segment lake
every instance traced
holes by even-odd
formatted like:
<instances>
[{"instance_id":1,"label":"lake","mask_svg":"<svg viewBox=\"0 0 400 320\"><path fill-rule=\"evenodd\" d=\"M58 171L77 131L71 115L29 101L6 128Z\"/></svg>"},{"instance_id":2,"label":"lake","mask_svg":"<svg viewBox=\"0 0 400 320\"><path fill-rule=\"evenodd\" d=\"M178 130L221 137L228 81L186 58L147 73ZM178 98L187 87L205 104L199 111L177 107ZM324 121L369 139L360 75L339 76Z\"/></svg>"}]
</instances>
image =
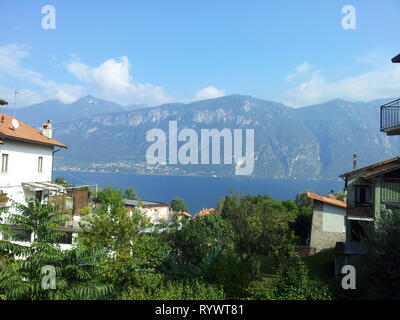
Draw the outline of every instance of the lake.
<instances>
[{"instance_id":1,"label":"lake","mask_svg":"<svg viewBox=\"0 0 400 320\"><path fill-rule=\"evenodd\" d=\"M177 197L183 198L189 209L192 214L204 208L214 208L219 200L228 193L229 189L248 194L268 194L273 198L278 200L289 199L294 199L296 194L308 189L326 196L330 190L338 191L342 189L344 184L340 179L323 180L308 180L270 179L239 177L225 178L215 177L175 176L145 175L110 173L92 173L60 171L54 171L54 177L61 176L69 183L76 184L89 184L94 186L96 183L100 187L105 187L109 185L117 189L122 189L131 186L135 189L140 199L164 202L170 202L172 198Z\"/></svg>"}]
</instances>

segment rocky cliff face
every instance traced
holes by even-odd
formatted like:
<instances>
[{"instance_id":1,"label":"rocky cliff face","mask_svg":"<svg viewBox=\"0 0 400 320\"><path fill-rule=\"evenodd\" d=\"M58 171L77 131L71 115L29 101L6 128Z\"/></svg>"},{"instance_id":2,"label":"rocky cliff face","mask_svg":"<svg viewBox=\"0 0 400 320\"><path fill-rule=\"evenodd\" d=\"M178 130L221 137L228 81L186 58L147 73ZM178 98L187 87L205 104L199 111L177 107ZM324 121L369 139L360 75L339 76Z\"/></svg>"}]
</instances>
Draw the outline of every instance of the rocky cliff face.
<instances>
[{"instance_id":1,"label":"rocky cliff face","mask_svg":"<svg viewBox=\"0 0 400 320\"><path fill-rule=\"evenodd\" d=\"M168 121L177 121L178 131L185 128L195 129L199 136L202 129L254 129L255 139L254 147L255 165L253 175L258 177L281 178L305 178L336 177L352 167L352 153L359 153L360 165L366 165L398 154L400 145L396 137L387 137L379 131L379 101L371 103L353 103L340 100L334 100L320 105L294 109L278 103L256 99L249 96L233 95L220 98L201 101L188 104L169 104L153 108L146 108L130 111L95 115L67 123L59 124L56 129L56 137L68 145L69 149L62 153L61 165L66 165L74 163L81 167L89 167L98 162L111 164L108 168L125 167L127 172L138 172L135 163L142 163L141 170L146 167L145 160L146 150L151 143L146 142L146 133L153 128L163 129L168 135ZM197 165L179 166L172 166L173 173L182 174L201 174L234 175L234 165ZM161 167L147 167L154 173L165 173L167 166Z\"/></svg>"}]
</instances>

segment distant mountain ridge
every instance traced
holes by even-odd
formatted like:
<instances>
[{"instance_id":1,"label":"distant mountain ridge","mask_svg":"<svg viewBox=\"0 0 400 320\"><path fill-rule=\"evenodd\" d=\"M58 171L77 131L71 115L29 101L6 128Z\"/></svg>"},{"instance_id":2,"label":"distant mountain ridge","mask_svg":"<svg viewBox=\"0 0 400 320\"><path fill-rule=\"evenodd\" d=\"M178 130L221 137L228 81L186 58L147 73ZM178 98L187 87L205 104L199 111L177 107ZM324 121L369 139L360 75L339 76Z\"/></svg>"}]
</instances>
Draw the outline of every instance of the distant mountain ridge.
<instances>
[{"instance_id":1,"label":"distant mountain ridge","mask_svg":"<svg viewBox=\"0 0 400 320\"><path fill-rule=\"evenodd\" d=\"M148 165L145 160L146 150L151 143L145 141L147 130L158 128L168 131L168 122L175 119L178 123L178 129L191 128L196 130L217 128L242 129L251 128L255 129L255 168L253 173L255 177L314 179L335 177L352 168L352 153L358 153L360 167L398 155L400 151L400 143L396 137L388 137L379 131L379 106L389 99L384 99L371 102L350 102L338 99L317 105L294 109L279 103L241 95L231 95L219 98L199 101L187 104L173 103L150 108L143 108L127 111L119 109L111 112L94 114L67 122L59 122L55 128L55 137L69 146L68 150L60 152L57 167L61 169L84 170L106 172L119 172L165 174L182 174L234 176L234 165Z\"/></svg>"},{"instance_id":2,"label":"distant mountain ridge","mask_svg":"<svg viewBox=\"0 0 400 320\"><path fill-rule=\"evenodd\" d=\"M48 120L52 120L53 123L67 122L76 120L90 116L106 113L119 112L148 107L145 105L133 105L125 107L113 102L97 98L87 95L70 104L64 104L56 100L50 100L37 104L25 107L15 109L15 113L17 118L34 126L38 126L42 123ZM14 115L14 109L11 104L6 108L2 109L1 112L11 115Z\"/></svg>"}]
</instances>

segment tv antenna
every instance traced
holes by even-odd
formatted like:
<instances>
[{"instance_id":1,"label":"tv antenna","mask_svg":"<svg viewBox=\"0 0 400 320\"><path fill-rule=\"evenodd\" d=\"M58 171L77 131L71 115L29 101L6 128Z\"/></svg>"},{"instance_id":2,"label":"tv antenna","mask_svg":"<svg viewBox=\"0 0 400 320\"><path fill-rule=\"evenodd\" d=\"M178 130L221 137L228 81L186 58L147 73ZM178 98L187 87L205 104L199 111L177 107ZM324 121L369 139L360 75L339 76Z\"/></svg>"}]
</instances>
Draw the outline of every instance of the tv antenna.
<instances>
[{"instance_id":1,"label":"tv antenna","mask_svg":"<svg viewBox=\"0 0 400 320\"><path fill-rule=\"evenodd\" d=\"M15 90L14 95L14 119L16 116L16 112L17 98L17 94L19 94L19 90Z\"/></svg>"}]
</instances>

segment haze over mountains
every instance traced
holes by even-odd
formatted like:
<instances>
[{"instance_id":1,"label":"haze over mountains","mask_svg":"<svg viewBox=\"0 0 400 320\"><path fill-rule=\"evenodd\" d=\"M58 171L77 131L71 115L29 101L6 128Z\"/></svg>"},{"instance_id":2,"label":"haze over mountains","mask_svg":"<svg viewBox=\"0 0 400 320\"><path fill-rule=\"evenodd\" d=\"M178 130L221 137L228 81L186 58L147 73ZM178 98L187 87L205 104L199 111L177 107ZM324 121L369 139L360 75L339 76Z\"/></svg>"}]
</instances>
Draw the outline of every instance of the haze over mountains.
<instances>
[{"instance_id":1,"label":"haze over mountains","mask_svg":"<svg viewBox=\"0 0 400 320\"><path fill-rule=\"evenodd\" d=\"M139 108L148 107L145 105L139 105L123 106L116 103L105 100L95 98L89 95L87 95L70 104L64 104L56 100L50 100L37 104L21 108L15 110L17 118L33 126L37 126L50 119L55 123L71 121L98 114L133 110ZM9 106L1 111L12 116L14 113L14 109L11 102Z\"/></svg>"},{"instance_id":2,"label":"haze over mountains","mask_svg":"<svg viewBox=\"0 0 400 320\"><path fill-rule=\"evenodd\" d=\"M253 175L257 177L278 178L296 178L309 179L337 177L341 173L352 169L352 153L358 153L360 167L398 155L400 151L400 143L398 137L388 137L379 131L379 106L390 99L367 102L350 102L339 99L316 105L294 109L278 103L241 95L232 95L219 98L199 101L187 104L178 103L168 104L150 108L145 106L141 108L130 110L115 103L87 96L69 105L63 105L55 101L50 101L17 110L17 118L36 126L51 118L55 124L54 136L68 145L68 149L57 154L57 167L62 169L161 174L184 174L230 176L234 174L234 165L147 165L145 158L147 147L151 144L145 140L147 131L154 128L161 128L168 133L168 122L174 120L178 122L178 130L185 128L195 129L200 137L200 129L224 128L233 129L255 129L255 165ZM13 110L8 108L7 113Z\"/></svg>"}]
</instances>

